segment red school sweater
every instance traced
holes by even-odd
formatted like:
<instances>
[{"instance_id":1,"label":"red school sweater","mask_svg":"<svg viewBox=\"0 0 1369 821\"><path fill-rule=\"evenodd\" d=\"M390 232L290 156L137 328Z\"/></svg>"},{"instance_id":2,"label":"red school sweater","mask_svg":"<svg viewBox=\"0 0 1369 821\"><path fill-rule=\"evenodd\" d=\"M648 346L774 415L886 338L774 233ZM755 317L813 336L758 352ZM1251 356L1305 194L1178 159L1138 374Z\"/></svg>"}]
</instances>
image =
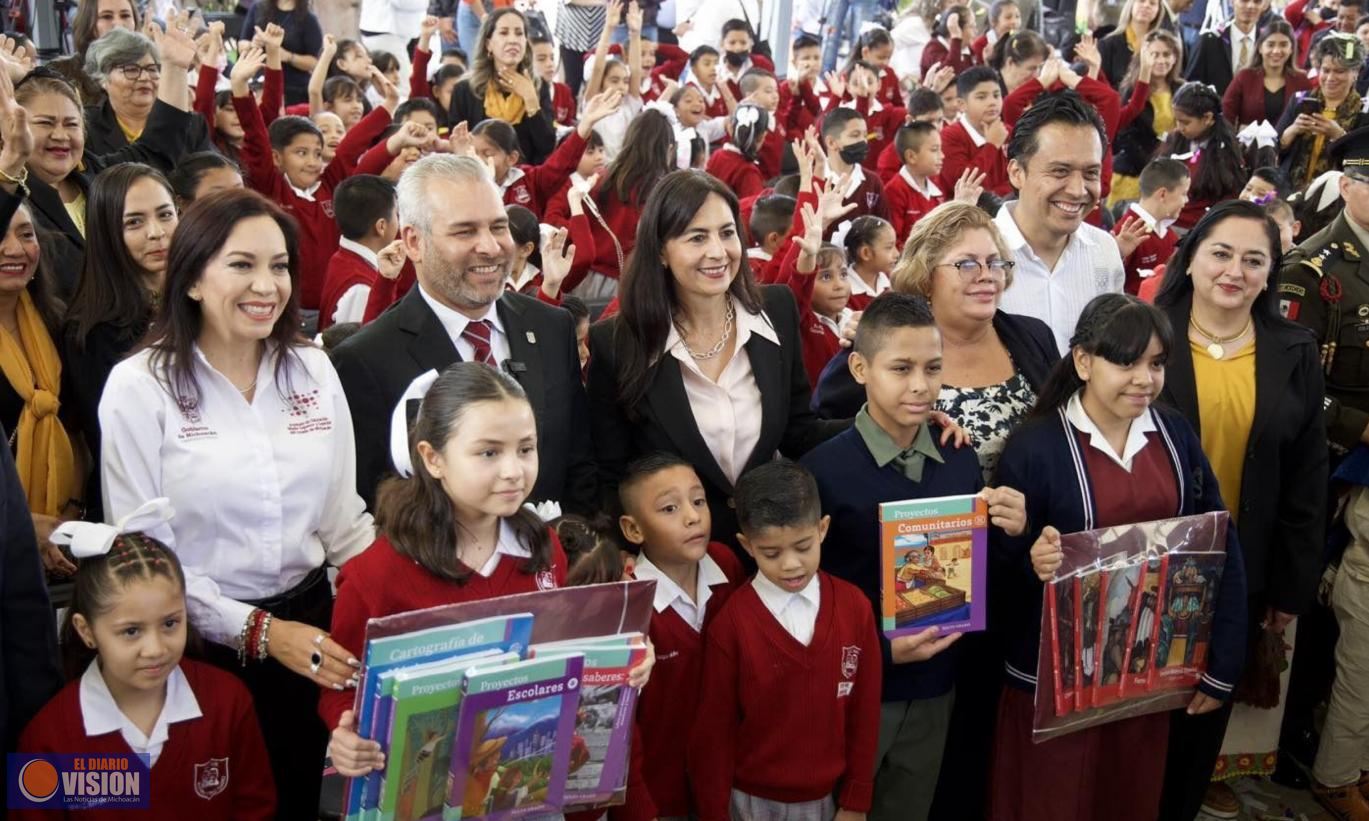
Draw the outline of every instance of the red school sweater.
<instances>
[{"instance_id":1,"label":"red school sweater","mask_svg":"<svg viewBox=\"0 0 1369 821\"><path fill-rule=\"evenodd\" d=\"M517 168L522 171L522 176L505 187L503 193L503 200L506 205L519 205L529 209L541 220L548 201L569 179L576 170L587 143L574 131L563 140L541 165L521 165Z\"/></svg>"},{"instance_id":2,"label":"red school sweater","mask_svg":"<svg viewBox=\"0 0 1369 821\"><path fill-rule=\"evenodd\" d=\"M800 645L767 609L752 583L738 587L710 625L705 641L703 681L688 750L689 772L700 821L728 820L730 793L733 787L754 796L787 803L814 801L835 793L838 808L864 813L871 807L881 699L881 667L879 643L869 601L855 586L819 571L820 605L810 645Z\"/></svg>"},{"instance_id":3,"label":"red school sweater","mask_svg":"<svg viewBox=\"0 0 1369 821\"><path fill-rule=\"evenodd\" d=\"M94 809L69 812L46 810L11 810L9 818L21 821L68 818L78 821L126 821L130 819L193 819L197 821L266 821L275 817L276 792L268 758L250 693L234 675L202 662L182 658L180 666L202 712L201 718L169 723L167 739L143 789L150 789L150 809ZM85 732L79 694L80 678L69 682L31 721L19 739L18 750L25 753L84 753L132 757L133 752L119 731L91 737ZM208 767L219 762L220 778L217 788L207 777Z\"/></svg>"},{"instance_id":4,"label":"red school sweater","mask_svg":"<svg viewBox=\"0 0 1369 821\"><path fill-rule=\"evenodd\" d=\"M585 273L593 271L615 279L620 275L618 257L614 242L616 236L625 263L635 244L637 225L641 217L641 203L623 202L602 179L592 195L599 209L604 224L597 218L587 215L587 220L593 240L594 254L582 271L573 271L561 288L566 291L573 289L583 280ZM544 222L560 227L572 227L568 204L563 197L558 197L545 214ZM582 255L582 249L577 246L577 268Z\"/></svg>"},{"instance_id":5,"label":"red school sweater","mask_svg":"<svg viewBox=\"0 0 1369 821\"><path fill-rule=\"evenodd\" d=\"M927 180L934 192L930 197L912 186L911 177L905 168L886 182L883 195L888 209L889 220L896 233L896 240L900 247L904 244L915 223L937 206L945 202L947 198L944 192L933 179Z\"/></svg>"},{"instance_id":6,"label":"red school sweater","mask_svg":"<svg viewBox=\"0 0 1369 821\"><path fill-rule=\"evenodd\" d=\"M659 817L683 817L693 814L686 767L686 741L697 712L703 664L704 637L717 614L737 586L746 583L746 573L733 551L722 543L710 543L708 553L727 577L727 583L713 585L705 613L703 632L697 631L672 608L653 612L649 632L656 654L656 663L649 683L639 697L637 719L643 750L644 778Z\"/></svg>"},{"instance_id":7,"label":"red school sweater","mask_svg":"<svg viewBox=\"0 0 1369 821\"><path fill-rule=\"evenodd\" d=\"M307 309L319 308L327 268L332 255L337 249L340 234L333 215L332 192L350 173L363 153L391 122L390 113L382 106L376 108L348 132L339 145L334 158L323 171L312 201L297 194L273 161L268 133L254 98L250 96L232 98L245 133L241 154L242 170L248 185L274 201L295 218L299 224L299 283L301 306Z\"/></svg>"},{"instance_id":8,"label":"red school sweater","mask_svg":"<svg viewBox=\"0 0 1369 821\"><path fill-rule=\"evenodd\" d=\"M968 129L957 119L944 127L941 132L943 151L943 166L938 185L943 190L953 190L955 184L967 168L973 167L987 175L983 184L984 189L1001 197L1010 194L1014 190L1008 178L1008 161L1004 149L987 142L977 147Z\"/></svg>"},{"instance_id":9,"label":"red school sweater","mask_svg":"<svg viewBox=\"0 0 1369 821\"><path fill-rule=\"evenodd\" d=\"M727 144L711 153L705 171L730 187L739 199L758 195L764 188L764 181L757 163L747 159L732 144Z\"/></svg>"},{"instance_id":10,"label":"red school sweater","mask_svg":"<svg viewBox=\"0 0 1369 821\"><path fill-rule=\"evenodd\" d=\"M820 375L828 362L840 352L840 338L812 309L812 298L817 274L817 270L806 274L798 271L796 264L800 251L796 244L790 243L780 268L779 282L787 284L795 296L800 316L800 327L802 355L810 386L816 386Z\"/></svg>"},{"instance_id":11,"label":"red school sweater","mask_svg":"<svg viewBox=\"0 0 1369 821\"><path fill-rule=\"evenodd\" d=\"M552 103L554 122L559 125L574 126L577 122L577 108L575 98L567 84L555 81L552 85Z\"/></svg>"},{"instance_id":12,"label":"red school sweater","mask_svg":"<svg viewBox=\"0 0 1369 821\"><path fill-rule=\"evenodd\" d=\"M321 332L335 323L333 318L342 297L353 287L358 285L372 287L379 276L379 271L365 259L350 249L339 248L333 255L329 262L319 308L318 328Z\"/></svg>"},{"instance_id":13,"label":"red school sweater","mask_svg":"<svg viewBox=\"0 0 1369 821\"><path fill-rule=\"evenodd\" d=\"M1147 236L1124 261L1125 276L1124 291L1129 294L1137 295L1142 279L1139 271L1146 270L1153 271L1162 265L1166 264L1175 251L1179 237L1171 227L1162 238L1152 231L1148 231ZM1128 224L1141 220L1138 215L1129 210L1117 222L1112 232L1116 237Z\"/></svg>"},{"instance_id":14,"label":"red school sweater","mask_svg":"<svg viewBox=\"0 0 1369 821\"><path fill-rule=\"evenodd\" d=\"M888 220L888 208L883 196L884 186L874 172L862 167L862 179L853 192L842 201L848 204L854 204L855 208L843 218L842 222L853 220L860 216L871 215ZM824 237L830 239L841 223L839 222L828 227ZM820 184L825 188L825 181Z\"/></svg>"},{"instance_id":15,"label":"red school sweater","mask_svg":"<svg viewBox=\"0 0 1369 821\"><path fill-rule=\"evenodd\" d=\"M832 111L839 107L851 108L861 114L866 123L869 146L866 159L861 164L872 174L877 172L879 159L886 148L893 143L897 130L906 122L907 110L900 106L889 106L881 103L878 110L872 112L871 97L853 98L849 97L842 100L833 97L828 100L827 112Z\"/></svg>"},{"instance_id":16,"label":"red school sweater","mask_svg":"<svg viewBox=\"0 0 1369 821\"><path fill-rule=\"evenodd\" d=\"M365 551L345 564L339 572L336 582L337 594L333 611L331 637L359 659L365 647L365 628L369 619L420 609L566 586L567 559L555 532L549 530L552 548L550 569L533 574L524 569L525 562L502 555L491 577L486 578L474 572L461 585L441 578L396 551L386 536L381 536ZM319 704L319 713L328 728L336 727L344 711L352 709L355 698L355 692L323 689Z\"/></svg>"}]
</instances>

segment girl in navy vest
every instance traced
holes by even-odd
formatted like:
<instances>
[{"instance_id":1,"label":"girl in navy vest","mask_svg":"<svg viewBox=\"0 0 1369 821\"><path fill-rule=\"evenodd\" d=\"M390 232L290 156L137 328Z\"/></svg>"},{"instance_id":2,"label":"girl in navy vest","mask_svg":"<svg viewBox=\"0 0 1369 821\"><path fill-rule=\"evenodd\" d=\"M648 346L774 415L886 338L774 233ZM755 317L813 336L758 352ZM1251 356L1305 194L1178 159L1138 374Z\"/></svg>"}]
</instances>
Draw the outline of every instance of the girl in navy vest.
<instances>
[{"instance_id":1,"label":"girl in navy vest","mask_svg":"<svg viewBox=\"0 0 1369 821\"><path fill-rule=\"evenodd\" d=\"M995 484L1024 489L1029 525L1021 537L1009 537L997 530L991 536L991 625L1004 639L1007 685L999 703L989 815L999 821L1115 819L1153 820L1158 815L1170 716L1160 712L1078 731L1041 744L1031 743L1043 586L1063 563L1059 534L1224 510L1215 478L1194 431L1178 412L1152 404L1163 388L1166 358L1174 339L1170 324L1159 310L1125 294L1105 294L1091 301L1081 316L1069 352L1044 385L1033 413L1004 447ZM1236 528L1228 528L1224 576L1216 607L1208 668L1187 711L1194 715L1215 710L1229 697L1242 669L1246 639L1246 584Z\"/></svg>"},{"instance_id":2,"label":"girl in navy vest","mask_svg":"<svg viewBox=\"0 0 1369 821\"><path fill-rule=\"evenodd\" d=\"M249 691L235 676L208 664L182 658L188 644L197 642L188 624L184 574L174 551L142 532L166 522L171 513L169 500L162 498L144 504L114 526L79 522L61 524L51 540L67 546L80 562L61 637L68 684L31 721L18 743L21 752L55 754L76 752L114 756L148 755L151 770L141 783L157 817L230 821L265 821L275 816L276 794L269 761ZM129 811L118 804L71 813L72 818L116 819L129 817ZM20 819L66 817L66 813L38 810L13 813Z\"/></svg>"}]
</instances>

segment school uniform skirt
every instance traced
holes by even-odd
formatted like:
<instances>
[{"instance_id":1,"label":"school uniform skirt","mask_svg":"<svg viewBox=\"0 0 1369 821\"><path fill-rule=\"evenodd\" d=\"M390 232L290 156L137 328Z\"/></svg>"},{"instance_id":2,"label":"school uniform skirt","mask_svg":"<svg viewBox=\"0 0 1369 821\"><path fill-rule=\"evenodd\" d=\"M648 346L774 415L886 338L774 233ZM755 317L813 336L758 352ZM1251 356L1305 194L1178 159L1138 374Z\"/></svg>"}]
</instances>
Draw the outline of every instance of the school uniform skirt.
<instances>
[{"instance_id":1,"label":"school uniform skirt","mask_svg":"<svg viewBox=\"0 0 1369 821\"><path fill-rule=\"evenodd\" d=\"M205 643L207 660L239 677L251 692L269 757L278 795L276 818L285 821L318 818L323 766L329 733L318 714L319 685L287 669L274 659L240 665L237 649L214 643ZM271 613L275 620L297 621L315 626L325 633L331 624L333 597L325 569L320 566L292 589L271 598L245 603Z\"/></svg>"},{"instance_id":2,"label":"school uniform skirt","mask_svg":"<svg viewBox=\"0 0 1369 821\"><path fill-rule=\"evenodd\" d=\"M1111 821L1154 821L1158 815L1164 778L1170 718L1166 711L1078 731L1040 744L1031 742L1034 708L1034 694L1006 685L1000 698L992 768L989 817L997 821L1091 821L1105 818Z\"/></svg>"}]
</instances>

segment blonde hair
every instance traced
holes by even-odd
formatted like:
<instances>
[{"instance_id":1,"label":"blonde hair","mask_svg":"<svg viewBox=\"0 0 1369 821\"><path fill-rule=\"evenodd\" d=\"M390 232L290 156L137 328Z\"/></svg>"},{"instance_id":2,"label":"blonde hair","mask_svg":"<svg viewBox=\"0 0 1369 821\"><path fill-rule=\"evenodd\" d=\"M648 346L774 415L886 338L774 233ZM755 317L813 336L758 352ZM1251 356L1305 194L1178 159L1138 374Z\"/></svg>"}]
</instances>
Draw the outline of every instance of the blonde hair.
<instances>
[{"instance_id":1,"label":"blonde hair","mask_svg":"<svg viewBox=\"0 0 1369 821\"><path fill-rule=\"evenodd\" d=\"M919 295L929 299L931 294L933 272L946 252L970 230L981 229L989 232L1002 259L1011 259L1012 255L991 216L978 206L958 201L950 201L938 206L916 223L891 274L892 289L900 293ZM1012 285L1012 272L1006 274L1004 289Z\"/></svg>"}]
</instances>

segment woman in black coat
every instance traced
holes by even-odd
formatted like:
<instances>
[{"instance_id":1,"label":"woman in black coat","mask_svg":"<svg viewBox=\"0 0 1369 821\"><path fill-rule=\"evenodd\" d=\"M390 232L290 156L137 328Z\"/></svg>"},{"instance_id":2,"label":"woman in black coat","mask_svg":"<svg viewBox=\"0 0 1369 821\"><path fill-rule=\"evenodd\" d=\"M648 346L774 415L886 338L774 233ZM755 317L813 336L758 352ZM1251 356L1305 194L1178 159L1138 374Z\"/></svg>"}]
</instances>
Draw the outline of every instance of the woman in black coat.
<instances>
[{"instance_id":1,"label":"woman in black coat","mask_svg":"<svg viewBox=\"0 0 1369 821\"><path fill-rule=\"evenodd\" d=\"M593 437L607 509L617 509L617 487L629 462L655 452L675 453L694 465L702 481L712 516L712 539L734 545L737 525L731 497L735 483L744 472L781 454L794 459L849 426L849 420L823 422L809 409L810 393L802 359L798 311L790 290L780 286L757 288L748 266L742 245L738 203L731 190L711 176L697 171L678 171L663 177L647 199L637 233L636 247L622 281L619 314L591 328L588 391L591 404Z\"/></svg>"},{"instance_id":2,"label":"woman in black coat","mask_svg":"<svg viewBox=\"0 0 1369 821\"><path fill-rule=\"evenodd\" d=\"M483 120L491 118L504 120L513 126L520 142L520 153L526 163L536 166L545 161L556 145L555 128L553 123L550 85L533 76L531 65L532 56L527 36L527 23L522 13L511 7L494 10L487 14L481 26L478 45L472 55L471 72L453 88L448 122L454 127L463 122L472 130Z\"/></svg>"},{"instance_id":3,"label":"woman in black coat","mask_svg":"<svg viewBox=\"0 0 1369 821\"><path fill-rule=\"evenodd\" d=\"M1170 318L1176 334L1186 328L1189 345L1175 344L1170 351L1162 400L1180 411L1200 435L1204 452L1212 465L1243 549L1249 598L1249 628L1252 645L1266 629L1278 632L1311 604L1320 578L1328 480L1328 452L1323 410L1324 383L1317 344L1310 332L1276 314L1277 294L1268 287L1281 259L1278 229L1258 205L1231 200L1210 209L1178 247L1156 301ZM1162 819L1193 818L1202 802L1231 714L1230 701L1222 709L1196 718L1176 711L1171 728Z\"/></svg>"}]
</instances>

